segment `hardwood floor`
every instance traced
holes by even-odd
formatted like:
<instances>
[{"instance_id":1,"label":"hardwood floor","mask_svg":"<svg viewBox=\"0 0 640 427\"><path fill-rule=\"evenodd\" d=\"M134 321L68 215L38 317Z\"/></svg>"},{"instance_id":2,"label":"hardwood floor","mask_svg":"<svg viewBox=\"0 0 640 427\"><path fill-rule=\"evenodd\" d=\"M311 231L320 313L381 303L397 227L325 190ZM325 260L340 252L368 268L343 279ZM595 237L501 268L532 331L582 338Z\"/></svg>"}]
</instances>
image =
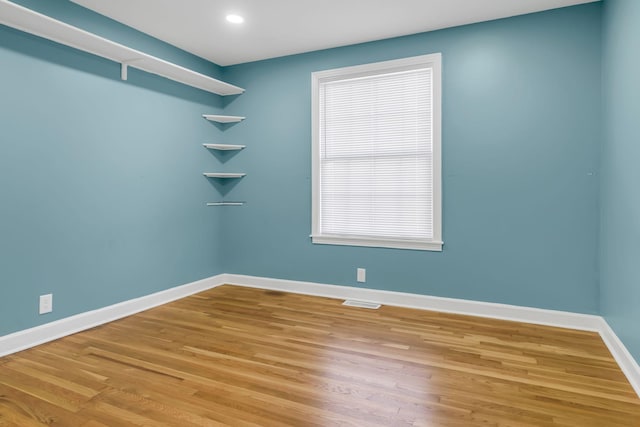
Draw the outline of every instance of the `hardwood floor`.
<instances>
[{"instance_id":1,"label":"hardwood floor","mask_svg":"<svg viewBox=\"0 0 640 427\"><path fill-rule=\"evenodd\" d=\"M590 427L640 426L640 401L596 333L384 306L377 311L341 306L341 301L226 285L131 317L0 359L0 426L182 426L571 426Z\"/></svg>"}]
</instances>

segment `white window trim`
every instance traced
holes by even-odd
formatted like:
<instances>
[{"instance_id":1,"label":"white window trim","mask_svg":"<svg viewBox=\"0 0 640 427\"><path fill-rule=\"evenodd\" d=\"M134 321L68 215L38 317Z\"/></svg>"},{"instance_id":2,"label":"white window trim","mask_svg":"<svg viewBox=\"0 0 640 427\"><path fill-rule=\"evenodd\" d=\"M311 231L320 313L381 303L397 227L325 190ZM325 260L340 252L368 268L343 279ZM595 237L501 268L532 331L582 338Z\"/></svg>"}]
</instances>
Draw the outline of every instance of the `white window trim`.
<instances>
[{"instance_id":1,"label":"white window trim","mask_svg":"<svg viewBox=\"0 0 640 427\"><path fill-rule=\"evenodd\" d=\"M441 166L441 116L442 102L441 87L442 77L440 53L419 56L316 72L312 72L312 231L311 236L313 244L326 244L435 251L442 251L442 209ZM379 238L349 236L321 235L319 230L320 224L320 128L319 90L321 82L329 80L352 78L369 75L378 71L396 71L409 70L424 67L433 68L433 142L433 238L429 240L394 240Z\"/></svg>"}]
</instances>

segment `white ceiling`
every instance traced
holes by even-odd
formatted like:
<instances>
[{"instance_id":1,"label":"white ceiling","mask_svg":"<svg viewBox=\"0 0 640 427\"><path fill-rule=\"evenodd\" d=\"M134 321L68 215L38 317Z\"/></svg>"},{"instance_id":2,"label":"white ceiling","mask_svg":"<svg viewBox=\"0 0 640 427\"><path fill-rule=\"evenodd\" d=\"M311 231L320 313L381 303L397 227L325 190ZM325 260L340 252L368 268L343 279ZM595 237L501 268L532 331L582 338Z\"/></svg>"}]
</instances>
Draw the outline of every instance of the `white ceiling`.
<instances>
[{"instance_id":1,"label":"white ceiling","mask_svg":"<svg viewBox=\"0 0 640 427\"><path fill-rule=\"evenodd\" d=\"M71 0L79 4L187 51L223 66L411 34L591 2L599 0L321 0L118 0ZM237 25L226 22L225 18L228 13L241 14L245 19L245 24Z\"/></svg>"}]
</instances>

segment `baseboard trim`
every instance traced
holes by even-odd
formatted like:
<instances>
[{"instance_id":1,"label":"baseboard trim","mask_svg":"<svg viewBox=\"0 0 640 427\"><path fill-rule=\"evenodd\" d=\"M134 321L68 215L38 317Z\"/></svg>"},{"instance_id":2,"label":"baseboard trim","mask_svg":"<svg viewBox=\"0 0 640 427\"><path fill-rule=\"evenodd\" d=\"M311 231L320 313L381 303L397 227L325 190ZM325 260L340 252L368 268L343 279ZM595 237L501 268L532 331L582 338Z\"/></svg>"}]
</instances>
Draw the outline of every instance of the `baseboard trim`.
<instances>
[{"instance_id":1,"label":"baseboard trim","mask_svg":"<svg viewBox=\"0 0 640 427\"><path fill-rule=\"evenodd\" d=\"M639 397L640 397L640 367L619 338L605 320L600 316L502 304L449 298L345 286L232 274L221 274L201 280L70 317L0 337L0 357L14 353L88 329L225 284L281 291L309 295L343 299L354 299L387 305L492 318L588 331L598 332Z\"/></svg>"},{"instance_id":2,"label":"baseboard trim","mask_svg":"<svg viewBox=\"0 0 640 427\"><path fill-rule=\"evenodd\" d=\"M0 357L14 353L85 330L129 316L148 309L174 301L199 292L213 288L225 282L217 276L208 278L116 304L72 316L0 337Z\"/></svg>"},{"instance_id":3,"label":"baseboard trim","mask_svg":"<svg viewBox=\"0 0 640 427\"><path fill-rule=\"evenodd\" d=\"M600 316L495 303L439 297L391 291L307 282L276 279L230 274L225 274L220 276L229 284L318 296L343 299L354 299L387 305L492 318L598 332L602 318Z\"/></svg>"},{"instance_id":4,"label":"baseboard trim","mask_svg":"<svg viewBox=\"0 0 640 427\"><path fill-rule=\"evenodd\" d=\"M231 274L223 274L218 277L228 284L317 296L344 299L355 299L379 304L491 318L595 332L599 333L614 358L636 392L640 398L640 367L633 357L602 316L493 303L422 295L335 285Z\"/></svg>"},{"instance_id":5,"label":"baseboard trim","mask_svg":"<svg viewBox=\"0 0 640 427\"><path fill-rule=\"evenodd\" d=\"M640 366L636 361L620 339L603 317L601 323L600 335L632 386L639 397L640 397Z\"/></svg>"}]
</instances>

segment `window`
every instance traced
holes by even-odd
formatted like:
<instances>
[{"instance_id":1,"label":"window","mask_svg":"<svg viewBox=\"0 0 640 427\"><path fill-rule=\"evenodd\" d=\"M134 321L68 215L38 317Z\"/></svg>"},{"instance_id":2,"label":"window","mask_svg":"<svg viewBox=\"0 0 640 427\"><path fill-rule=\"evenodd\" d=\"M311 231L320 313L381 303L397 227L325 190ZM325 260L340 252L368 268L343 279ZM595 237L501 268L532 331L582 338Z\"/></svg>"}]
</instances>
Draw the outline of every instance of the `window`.
<instances>
[{"instance_id":1,"label":"window","mask_svg":"<svg viewBox=\"0 0 640 427\"><path fill-rule=\"evenodd\" d=\"M433 54L397 60L317 72L312 74L313 150L312 243L441 251L441 177L440 166L441 54Z\"/></svg>"}]
</instances>

